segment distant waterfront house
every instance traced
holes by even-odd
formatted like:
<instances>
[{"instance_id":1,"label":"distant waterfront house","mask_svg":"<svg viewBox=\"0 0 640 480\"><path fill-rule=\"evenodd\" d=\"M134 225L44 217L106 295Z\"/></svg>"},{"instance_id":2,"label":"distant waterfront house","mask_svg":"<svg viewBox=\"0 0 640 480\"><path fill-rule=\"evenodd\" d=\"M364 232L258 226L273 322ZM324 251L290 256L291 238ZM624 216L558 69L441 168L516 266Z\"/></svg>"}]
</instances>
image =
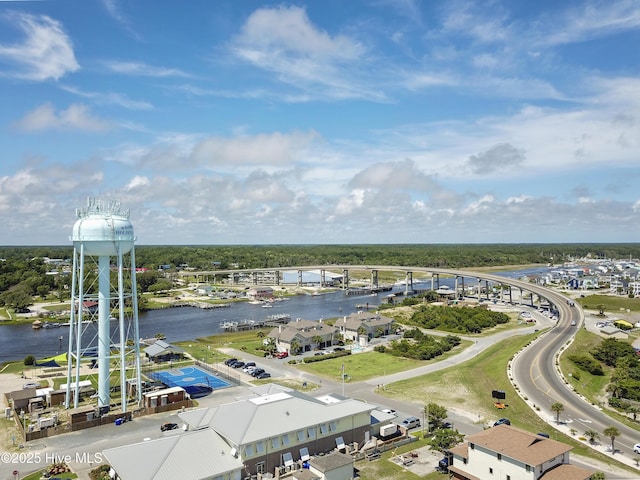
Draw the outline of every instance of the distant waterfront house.
<instances>
[{"instance_id":1,"label":"distant waterfront house","mask_svg":"<svg viewBox=\"0 0 640 480\"><path fill-rule=\"evenodd\" d=\"M274 293L273 288L268 286L257 286L250 288L247 292L247 297L252 300L260 300L273 297Z\"/></svg>"},{"instance_id":2,"label":"distant waterfront house","mask_svg":"<svg viewBox=\"0 0 640 480\"><path fill-rule=\"evenodd\" d=\"M279 352L295 353L309 351L333 345L338 330L334 327L320 321L316 321L300 319L297 319L289 324L279 326L273 329L267 337L274 340L276 347ZM292 345L297 347L295 352L293 351Z\"/></svg>"},{"instance_id":3,"label":"distant waterfront house","mask_svg":"<svg viewBox=\"0 0 640 480\"><path fill-rule=\"evenodd\" d=\"M634 282L629 282L627 286L627 293L636 297L640 296L640 281L632 281Z\"/></svg>"},{"instance_id":4,"label":"distant waterfront house","mask_svg":"<svg viewBox=\"0 0 640 480\"><path fill-rule=\"evenodd\" d=\"M396 329L396 321L391 318L383 316L376 312L357 312L345 317L341 320L336 321L336 327L338 327L345 340L351 340L356 341L360 336L365 336L369 339L394 333Z\"/></svg>"},{"instance_id":5,"label":"distant waterfront house","mask_svg":"<svg viewBox=\"0 0 640 480\"><path fill-rule=\"evenodd\" d=\"M552 439L520 430L507 425L500 425L466 437L466 441L450 450L452 457L448 468L451 478L458 480L472 480L493 478L498 479L555 480L589 480L595 472L570 464L570 452L572 447Z\"/></svg>"}]
</instances>

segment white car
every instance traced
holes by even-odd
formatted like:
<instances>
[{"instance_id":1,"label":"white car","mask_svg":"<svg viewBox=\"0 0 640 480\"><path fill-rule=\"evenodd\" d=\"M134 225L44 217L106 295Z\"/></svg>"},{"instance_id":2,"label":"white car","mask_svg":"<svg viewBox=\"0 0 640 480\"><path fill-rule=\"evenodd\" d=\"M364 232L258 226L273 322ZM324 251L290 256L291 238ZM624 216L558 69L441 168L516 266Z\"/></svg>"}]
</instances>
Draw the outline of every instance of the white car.
<instances>
[{"instance_id":1,"label":"white car","mask_svg":"<svg viewBox=\"0 0 640 480\"><path fill-rule=\"evenodd\" d=\"M634 445L633 449L634 453L639 454L640 454L640 443L638 443Z\"/></svg>"}]
</instances>

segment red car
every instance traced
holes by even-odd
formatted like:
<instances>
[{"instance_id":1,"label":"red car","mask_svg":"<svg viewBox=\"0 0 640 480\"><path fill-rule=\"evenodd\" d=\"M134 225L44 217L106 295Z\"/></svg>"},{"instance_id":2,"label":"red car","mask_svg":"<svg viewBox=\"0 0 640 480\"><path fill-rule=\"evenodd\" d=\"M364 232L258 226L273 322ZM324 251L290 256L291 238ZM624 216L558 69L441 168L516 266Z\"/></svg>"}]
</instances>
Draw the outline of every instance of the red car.
<instances>
[{"instance_id":1,"label":"red car","mask_svg":"<svg viewBox=\"0 0 640 480\"><path fill-rule=\"evenodd\" d=\"M276 354L276 358L280 359L288 357L288 352L284 351Z\"/></svg>"}]
</instances>

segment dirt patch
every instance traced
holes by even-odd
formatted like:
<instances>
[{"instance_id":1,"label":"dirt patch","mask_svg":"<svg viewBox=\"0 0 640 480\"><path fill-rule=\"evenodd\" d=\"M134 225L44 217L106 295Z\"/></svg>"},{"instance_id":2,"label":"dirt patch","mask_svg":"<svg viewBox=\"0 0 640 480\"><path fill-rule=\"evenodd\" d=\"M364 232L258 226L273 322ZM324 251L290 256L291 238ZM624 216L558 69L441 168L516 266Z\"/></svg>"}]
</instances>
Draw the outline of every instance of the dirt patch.
<instances>
[{"instance_id":1,"label":"dirt patch","mask_svg":"<svg viewBox=\"0 0 640 480\"><path fill-rule=\"evenodd\" d=\"M444 456L439 452L431 450L427 447L422 447L400 455L392 455L389 460L402 468L419 476L424 476L435 471L437 469L438 463Z\"/></svg>"}]
</instances>

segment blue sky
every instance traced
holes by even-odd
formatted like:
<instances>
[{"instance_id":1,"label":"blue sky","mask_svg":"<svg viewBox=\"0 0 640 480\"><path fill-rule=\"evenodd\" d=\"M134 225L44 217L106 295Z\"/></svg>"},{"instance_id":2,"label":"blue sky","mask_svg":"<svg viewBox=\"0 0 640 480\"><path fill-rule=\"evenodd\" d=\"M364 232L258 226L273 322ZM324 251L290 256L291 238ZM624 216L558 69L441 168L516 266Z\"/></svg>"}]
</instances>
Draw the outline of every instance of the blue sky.
<instances>
[{"instance_id":1,"label":"blue sky","mask_svg":"<svg viewBox=\"0 0 640 480\"><path fill-rule=\"evenodd\" d=\"M68 245L77 209L90 197L116 199L129 210L139 244L456 243L638 242L640 238L640 7L639 1L431 1L403 0L275 2L194 0L183 2L160 0L0 1L0 245Z\"/></svg>"}]
</instances>

